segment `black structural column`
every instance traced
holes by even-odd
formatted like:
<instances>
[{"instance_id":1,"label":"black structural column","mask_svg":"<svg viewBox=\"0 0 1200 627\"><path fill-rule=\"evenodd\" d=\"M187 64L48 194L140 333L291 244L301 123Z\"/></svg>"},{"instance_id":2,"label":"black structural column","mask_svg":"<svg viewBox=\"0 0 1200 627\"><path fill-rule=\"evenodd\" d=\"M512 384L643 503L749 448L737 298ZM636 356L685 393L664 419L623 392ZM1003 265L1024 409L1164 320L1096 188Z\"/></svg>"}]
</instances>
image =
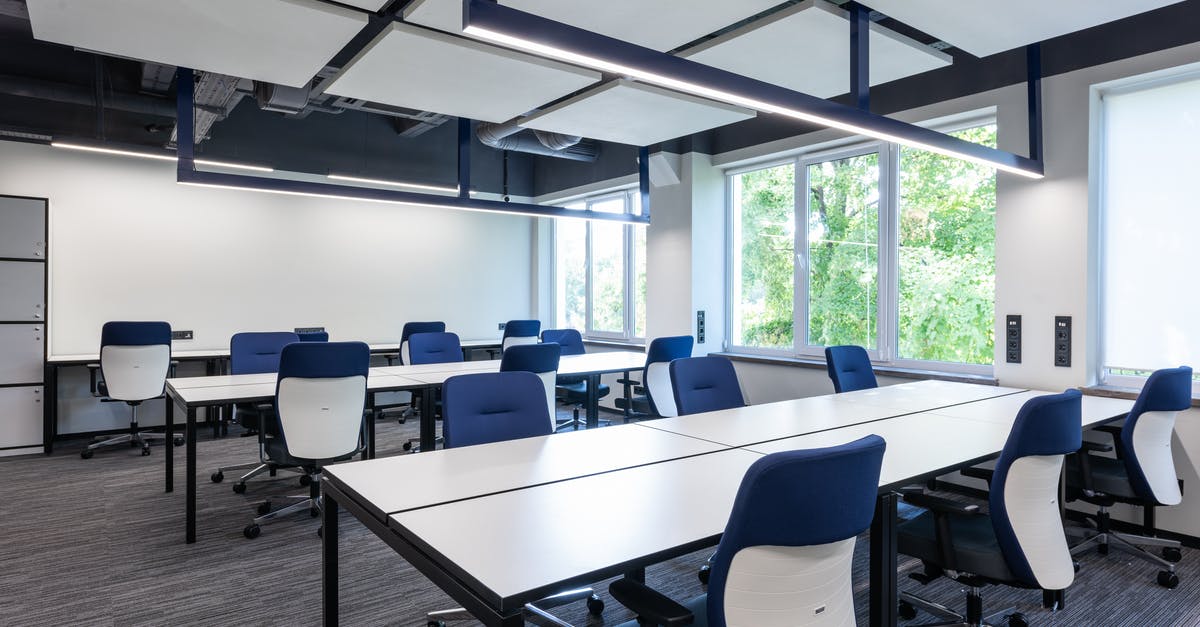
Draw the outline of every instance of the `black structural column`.
<instances>
[{"instance_id":1,"label":"black structural column","mask_svg":"<svg viewBox=\"0 0 1200 627\"><path fill-rule=\"evenodd\" d=\"M460 198L470 198L470 177L471 119L459 117L458 122L458 194Z\"/></svg>"},{"instance_id":2,"label":"black structural column","mask_svg":"<svg viewBox=\"0 0 1200 627\"><path fill-rule=\"evenodd\" d=\"M897 563L896 545L897 541L897 527L896 523L898 494L888 491L877 497L873 520L870 527L869 550L870 571L869 580L869 607L871 627L890 627L896 625L898 600L896 573Z\"/></svg>"},{"instance_id":3,"label":"black structural column","mask_svg":"<svg viewBox=\"0 0 1200 627\"><path fill-rule=\"evenodd\" d=\"M1041 82L1042 72L1040 42L1026 46L1027 76L1027 95L1029 138L1029 158L1035 161L1041 162L1043 158L1042 105Z\"/></svg>"},{"instance_id":4,"label":"black structural column","mask_svg":"<svg viewBox=\"0 0 1200 627\"><path fill-rule=\"evenodd\" d=\"M864 111L870 111L869 91L870 87L869 74L869 45L870 33L869 10L857 2L849 2L850 16L850 92L855 106Z\"/></svg>"},{"instance_id":5,"label":"black structural column","mask_svg":"<svg viewBox=\"0 0 1200 627\"><path fill-rule=\"evenodd\" d=\"M333 627L337 625L339 617L338 604L338 518L339 504L328 491L323 490L322 503L322 540L323 618L325 627Z\"/></svg>"}]
</instances>

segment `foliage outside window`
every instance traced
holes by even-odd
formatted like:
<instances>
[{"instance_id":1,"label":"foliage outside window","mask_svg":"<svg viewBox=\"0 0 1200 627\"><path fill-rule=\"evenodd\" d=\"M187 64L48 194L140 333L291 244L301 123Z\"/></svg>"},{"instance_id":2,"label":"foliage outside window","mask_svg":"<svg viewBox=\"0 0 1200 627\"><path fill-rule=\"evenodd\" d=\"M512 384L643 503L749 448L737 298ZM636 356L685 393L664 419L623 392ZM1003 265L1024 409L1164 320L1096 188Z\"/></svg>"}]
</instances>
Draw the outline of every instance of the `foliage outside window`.
<instances>
[{"instance_id":1,"label":"foliage outside window","mask_svg":"<svg viewBox=\"0 0 1200 627\"><path fill-rule=\"evenodd\" d=\"M816 356L827 345L854 344L865 346L877 360L888 362L947 362L951 369L977 370L992 364L994 339L994 249L995 173L984 166L899 146L874 143L824 156L819 155L730 175L731 342L733 348ZM952 133L969 141L995 146L996 126L992 123Z\"/></svg>"},{"instance_id":2,"label":"foliage outside window","mask_svg":"<svg viewBox=\"0 0 1200 627\"><path fill-rule=\"evenodd\" d=\"M587 337L610 339L633 339L645 336L645 228L629 224L560 219L555 221L555 262L556 328L575 328ZM614 213L640 213L636 191L623 191L613 194L606 194L569 203L564 208Z\"/></svg>"}]
</instances>

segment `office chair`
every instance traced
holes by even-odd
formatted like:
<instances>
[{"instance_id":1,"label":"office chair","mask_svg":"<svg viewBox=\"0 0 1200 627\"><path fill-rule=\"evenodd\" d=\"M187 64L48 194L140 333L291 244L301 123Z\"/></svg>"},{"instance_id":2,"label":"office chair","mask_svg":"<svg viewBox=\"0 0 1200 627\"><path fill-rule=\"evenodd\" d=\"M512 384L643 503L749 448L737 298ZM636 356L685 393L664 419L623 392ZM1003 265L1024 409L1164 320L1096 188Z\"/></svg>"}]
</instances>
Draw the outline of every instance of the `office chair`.
<instances>
[{"instance_id":1,"label":"office chair","mask_svg":"<svg viewBox=\"0 0 1200 627\"><path fill-rule=\"evenodd\" d=\"M537 375L523 371L479 373L454 376L443 383L443 429L446 449L554 434L553 423L547 411L543 381ZM582 588L557 594L529 605L540 611L586 598L589 612L598 617L602 613L604 604L591 588ZM473 616L462 608L427 613L427 625L441 627L449 620L474 620Z\"/></svg>"},{"instance_id":2,"label":"office chair","mask_svg":"<svg viewBox=\"0 0 1200 627\"><path fill-rule=\"evenodd\" d=\"M307 332L295 334L299 337L297 341L306 342L329 342L329 333L326 331L313 331L311 332Z\"/></svg>"},{"instance_id":3,"label":"office chair","mask_svg":"<svg viewBox=\"0 0 1200 627\"><path fill-rule=\"evenodd\" d=\"M253 539L261 534L261 524L285 515L307 509L315 518L322 508L318 476L325 465L350 459L363 449L364 412L370 355L368 346L361 342L296 343L283 347L280 357L274 406L275 429L260 429L260 449L263 462L283 466L300 466L309 478L309 495L287 497L299 501L272 512L270 500L257 507L259 515L243 531L246 538Z\"/></svg>"},{"instance_id":4,"label":"office chair","mask_svg":"<svg viewBox=\"0 0 1200 627\"><path fill-rule=\"evenodd\" d=\"M669 417L678 415L674 399L668 366L671 361L691 356L693 341L692 335L655 338L649 345L641 381L626 378L618 379L624 386L624 396L614 399L617 407L624 410L626 418ZM631 388L639 396L631 396Z\"/></svg>"},{"instance_id":5,"label":"office chair","mask_svg":"<svg viewBox=\"0 0 1200 627\"><path fill-rule=\"evenodd\" d=\"M167 322L147 322L114 321L103 324L102 331L99 367L103 380L96 385L103 402L121 401L131 407L131 420L128 432L114 437L99 437L80 452L81 459L92 458L96 449L128 442L133 447L141 446L141 455L150 455L150 441L172 437L176 443L182 443L181 438L172 434L138 431L137 408L144 401L160 397L164 394L165 382L171 363L171 328Z\"/></svg>"},{"instance_id":6,"label":"office chair","mask_svg":"<svg viewBox=\"0 0 1200 627\"><path fill-rule=\"evenodd\" d=\"M419 333L443 333L446 329L445 323L440 321L430 321L428 322L406 322L402 328L402 332L399 347L399 357L401 365L409 365L412 363L409 355L409 342L412 335Z\"/></svg>"},{"instance_id":7,"label":"office chair","mask_svg":"<svg viewBox=\"0 0 1200 627\"><path fill-rule=\"evenodd\" d=\"M873 371L869 356L863 347L851 345L825 347L825 353L828 374L833 383L836 393L848 392L879 387Z\"/></svg>"},{"instance_id":8,"label":"office chair","mask_svg":"<svg viewBox=\"0 0 1200 627\"><path fill-rule=\"evenodd\" d=\"M686 415L746 406L739 384L736 372L731 361L727 358L716 356L704 356L677 359L670 362L668 366L675 404L679 415Z\"/></svg>"},{"instance_id":9,"label":"office chair","mask_svg":"<svg viewBox=\"0 0 1200 627\"><path fill-rule=\"evenodd\" d=\"M555 388L561 348L557 343L540 343L538 344L516 345L503 352L500 367L501 372L523 371L536 374L542 382L544 388L543 395L546 399L552 431L556 426L556 411Z\"/></svg>"},{"instance_id":10,"label":"office chair","mask_svg":"<svg viewBox=\"0 0 1200 627\"><path fill-rule=\"evenodd\" d=\"M234 375L278 372L280 355L284 346L301 340L298 334L290 332L245 332L232 335L230 342L230 374ZM264 418L272 411L271 403L240 403L233 406L234 420L246 429L243 435L255 435L270 422ZM248 473L244 474L232 486L234 493L245 493L247 480L265 472L275 475L280 466L264 463L251 463L219 467L209 478L215 484L223 481L225 471L251 469Z\"/></svg>"},{"instance_id":11,"label":"office chair","mask_svg":"<svg viewBox=\"0 0 1200 627\"><path fill-rule=\"evenodd\" d=\"M460 340L456 334L447 332L427 332L425 333L414 333L408 337L408 355L409 365L415 365L463 362ZM402 445L404 451L419 452L419 439L410 439ZM425 410L433 412L436 418L438 399L430 398ZM435 441L442 441L441 436Z\"/></svg>"},{"instance_id":12,"label":"office chair","mask_svg":"<svg viewBox=\"0 0 1200 627\"><path fill-rule=\"evenodd\" d=\"M510 320L505 325L501 346L501 352L507 350L510 346L537 343L541 324L539 320Z\"/></svg>"},{"instance_id":13,"label":"office chair","mask_svg":"<svg viewBox=\"0 0 1200 627\"><path fill-rule=\"evenodd\" d=\"M1171 451L1171 440L1177 413L1191 407L1192 368L1182 367L1159 370L1151 374L1121 427L1106 425L1096 429L1112 434L1117 455L1116 459L1091 454L1112 451L1114 446L1084 441L1082 449L1067 467L1068 500L1078 499L1099 507L1097 513L1087 515L1097 528L1070 528L1072 535L1083 535L1085 540L1070 549L1073 555L1095 544L1101 554L1107 554L1110 545L1127 551L1138 558L1162 566L1156 581L1163 587L1174 588L1180 583L1173 564L1181 559L1180 542L1154 537L1154 507L1176 505L1183 501ZM1139 505L1144 508L1145 536L1113 532L1108 508L1116 503ZM1161 558L1146 551L1143 546L1161 547Z\"/></svg>"},{"instance_id":14,"label":"office chair","mask_svg":"<svg viewBox=\"0 0 1200 627\"><path fill-rule=\"evenodd\" d=\"M556 384L557 396L565 404L571 407L573 415L571 420L556 421L556 430L561 430L569 427L576 430L584 423L579 416L580 410L588 401L588 377L577 375L557 376ZM562 355L577 355L587 353L581 335L576 329L551 329L542 332L542 342L547 343L551 342L560 344ZM608 385L600 384L597 388L597 399L606 397L611 391ZM599 422L603 424L610 421L601 419Z\"/></svg>"},{"instance_id":15,"label":"office chair","mask_svg":"<svg viewBox=\"0 0 1200 627\"><path fill-rule=\"evenodd\" d=\"M842 445L827 448L771 453L753 463L744 475L715 555L708 592L682 605L628 577L614 581L609 590L615 599L638 614L638 619L620 627L696 625L753 625L759 627L853 625L855 620L851 575L855 538L867 529L872 519L885 443L877 434Z\"/></svg>"},{"instance_id":16,"label":"office chair","mask_svg":"<svg viewBox=\"0 0 1200 627\"><path fill-rule=\"evenodd\" d=\"M927 510L897 526L898 552L921 559L925 571L909 576L924 585L944 575L967 587L966 615L961 615L946 607L901 591L900 617L911 620L919 608L950 621L942 624L978 627L1003 614L1009 627L1023 627L1028 624L1024 615L1004 610L984 619L981 587L991 584L1055 591L1067 588L1074 580L1074 566L1063 530L1058 493L1064 456L1079 450L1082 440L1080 391L1071 389L1063 393L1032 398L1021 407L995 467L988 498L990 513L983 513L976 504L965 504L922 493L904 493L904 501Z\"/></svg>"}]
</instances>

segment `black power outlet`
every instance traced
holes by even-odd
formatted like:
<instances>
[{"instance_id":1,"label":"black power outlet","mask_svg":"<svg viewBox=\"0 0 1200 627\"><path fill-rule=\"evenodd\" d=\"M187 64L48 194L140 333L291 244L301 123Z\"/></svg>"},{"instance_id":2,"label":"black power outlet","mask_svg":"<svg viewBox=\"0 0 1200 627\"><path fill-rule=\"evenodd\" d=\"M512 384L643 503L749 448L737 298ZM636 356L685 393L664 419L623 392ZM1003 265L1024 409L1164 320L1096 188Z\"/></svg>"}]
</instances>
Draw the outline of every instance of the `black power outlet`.
<instances>
[{"instance_id":1,"label":"black power outlet","mask_svg":"<svg viewBox=\"0 0 1200 627\"><path fill-rule=\"evenodd\" d=\"M171 334L171 340L193 340L193 330L173 330Z\"/></svg>"},{"instance_id":2,"label":"black power outlet","mask_svg":"<svg viewBox=\"0 0 1200 627\"><path fill-rule=\"evenodd\" d=\"M1072 324L1072 320L1070 316L1056 316L1054 326L1054 365L1057 367L1070 367L1072 356L1072 335L1071 330Z\"/></svg>"},{"instance_id":3,"label":"black power outlet","mask_svg":"<svg viewBox=\"0 0 1200 627\"><path fill-rule=\"evenodd\" d=\"M323 332L326 330L322 325L317 327L299 327L293 329L296 334L317 333Z\"/></svg>"},{"instance_id":4,"label":"black power outlet","mask_svg":"<svg viewBox=\"0 0 1200 627\"><path fill-rule=\"evenodd\" d=\"M1007 363L1021 363L1022 339L1022 323L1020 315L1008 315L1006 318L1005 346Z\"/></svg>"},{"instance_id":5,"label":"black power outlet","mask_svg":"<svg viewBox=\"0 0 1200 627\"><path fill-rule=\"evenodd\" d=\"M705 310L698 310L696 314L697 326L697 343L701 344L705 343Z\"/></svg>"}]
</instances>

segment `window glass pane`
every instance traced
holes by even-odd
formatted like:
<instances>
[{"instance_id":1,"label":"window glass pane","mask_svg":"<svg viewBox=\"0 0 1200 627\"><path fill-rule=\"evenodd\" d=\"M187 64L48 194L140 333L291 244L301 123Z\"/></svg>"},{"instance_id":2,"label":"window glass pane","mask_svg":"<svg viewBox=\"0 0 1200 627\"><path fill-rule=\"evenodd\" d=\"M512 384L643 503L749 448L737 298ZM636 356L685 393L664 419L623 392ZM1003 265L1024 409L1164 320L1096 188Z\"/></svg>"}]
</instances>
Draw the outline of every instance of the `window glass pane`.
<instances>
[{"instance_id":1,"label":"window glass pane","mask_svg":"<svg viewBox=\"0 0 1200 627\"><path fill-rule=\"evenodd\" d=\"M795 168L793 163L737 175L731 178L732 221L733 343L740 346L775 348L793 347L794 244L795 222L794 187Z\"/></svg>"},{"instance_id":2,"label":"window glass pane","mask_svg":"<svg viewBox=\"0 0 1200 627\"><path fill-rule=\"evenodd\" d=\"M576 219L560 219L555 221L556 232L555 237L556 310L557 314L556 328L572 328L580 330L585 329L586 293L586 236L587 222Z\"/></svg>"},{"instance_id":3,"label":"window glass pane","mask_svg":"<svg viewBox=\"0 0 1200 627\"><path fill-rule=\"evenodd\" d=\"M900 184L898 338L897 352L900 358L990 365L994 360L994 307L996 171L977 164L911 148L900 149ZM986 125L951 134L968 141L996 147L996 125Z\"/></svg>"},{"instance_id":4,"label":"window glass pane","mask_svg":"<svg viewBox=\"0 0 1200 627\"><path fill-rule=\"evenodd\" d=\"M646 239L647 228L639 226L632 226L634 237L634 255L635 320L634 337L646 338Z\"/></svg>"},{"instance_id":5,"label":"window glass pane","mask_svg":"<svg viewBox=\"0 0 1200 627\"><path fill-rule=\"evenodd\" d=\"M624 225L619 223L593 222L591 224L592 331L615 333L624 333L625 262L624 251ZM598 210L599 202L592 209ZM623 198L618 200L623 207Z\"/></svg>"},{"instance_id":6,"label":"window glass pane","mask_svg":"<svg viewBox=\"0 0 1200 627\"><path fill-rule=\"evenodd\" d=\"M1195 242L1200 229L1200 213L1196 206L1196 147L1200 142L1200 80L1193 79L1129 92L1103 95L1102 213L1102 275L1103 365L1111 374L1142 373L1156 369L1200 362L1200 293L1193 277L1200 266L1200 249Z\"/></svg>"},{"instance_id":7,"label":"window glass pane","mask_svg":"<svg viewBox=\"0 0 1200 627\"><path fill-rule=\"evenodd\" d=\"M877 345L878 253L879 211L879 158L877 152L808 165L809 188L808 227L808 344L815 346L854 344L874 349Z\"/></svg>"},{"instance_id":8,"label":"window glass pane","mask_svg":"<svg viewBox=\"0 0 1200 627\"><path fill-rule=\"evenodd\" d=\"M607 213L616 213L618 214L626 212L625 195L613 197L597 201L591 202L589 207L591 211Z\"/></svg>"}]
</instances>

